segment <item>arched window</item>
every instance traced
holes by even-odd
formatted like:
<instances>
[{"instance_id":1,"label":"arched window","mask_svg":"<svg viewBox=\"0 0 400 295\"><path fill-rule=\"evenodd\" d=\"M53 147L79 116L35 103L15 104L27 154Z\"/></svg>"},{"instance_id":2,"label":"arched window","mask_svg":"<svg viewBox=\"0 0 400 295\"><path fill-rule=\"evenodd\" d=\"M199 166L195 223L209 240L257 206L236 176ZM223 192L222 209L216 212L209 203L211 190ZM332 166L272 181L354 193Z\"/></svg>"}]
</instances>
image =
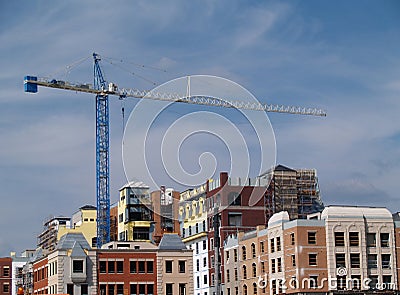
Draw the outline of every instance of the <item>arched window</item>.
<instances>
[{"instance_id":1,"label":"arched window","mask_svg":"<svg viewBox=\"0 0 400 295\"><path fill-rule=\"evenodd\" d=\"M243 265L243 279L247 279L247 270L245 265Z\"/></svg>"},{"instance_id":2,"label":"arched window","mask_svg":"<svg viewBox=\"0 0 400 295\"><path fill-rule=\"evenodd\" d=\"M247 286L246 283L243 287L243 295L247 295Z\"/></svg>"},{"instance_id":3,"label":"arched window","mask_svg":"<svg viewBox=\"0 0 400 295\"><path fill-rule=\"evenodd\" d=\"M256 251L255 244L253 243L251 244L252 258L255 258L256 256Z\"/></svg>"},{"instance_id":4,"label":"arched window","mask_svg":"<svg viewBox=\"0 0 400 295\"><path fill-rule=\"evenodd\" d=\"M253 294L256 295L257 295L257 289L258 291L257 284L255 283L253 283Z\"/></svg>"},{"instance_id":5,"label":"arched window","mask_svg":"<svg viewBox=\"0 0 400 295\"><path fill-rule=\"evenodd\" d=\"M246 260L247 256L246 253L246 247L244 246L242 246L242 260Z\"/></svg>"},{"instance_id":6,"label":"arched window","mask_svg":"<svg viewBox=\"0 0 400 295\"><path fill-rule=\"evenodd\" d=\"M252 265L252 277L256 277L256 265L254 262Z\"/></svg>"}]
</instances>

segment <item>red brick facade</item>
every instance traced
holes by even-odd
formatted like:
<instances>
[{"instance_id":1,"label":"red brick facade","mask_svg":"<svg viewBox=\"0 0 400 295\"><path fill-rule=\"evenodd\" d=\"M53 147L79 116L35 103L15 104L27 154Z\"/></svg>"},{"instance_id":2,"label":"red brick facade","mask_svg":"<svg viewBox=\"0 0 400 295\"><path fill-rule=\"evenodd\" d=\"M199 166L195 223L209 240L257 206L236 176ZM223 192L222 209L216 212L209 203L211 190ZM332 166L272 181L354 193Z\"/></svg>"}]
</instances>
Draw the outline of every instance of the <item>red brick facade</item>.
<instances>
[{"instance_id":1,"label":"red brick facade","mask_svg":"<svg viewBox=\"0 0 400 295\"><path fill-rule=\"evenodd\" d=\"M11 295L12 291L11 279L12 277L12 268L11 270L12 263L12 259L10 258L0 258L0 295Z\"/></svg>"},{"instance_id":2,"label":"red brick facade","mask_svg":"<svg viewBox=\"0 0 400 295\"><path fill-rule=\"evenodd\" d=\"M98 293L100 295L122 295L145 294L157 295L157 270L156 251L149 250L148 253L142 250L138 251L130 250L102 250L104 249L98 251L98 282L99 286Z\"/></svg>"},{"instance_id":3,"label":"red brick facade","mask_svg":"<svg viewBox=\"0 0 400 295\"><path fill-rule=\"evenodd\" d=\"M36 294L48 294L48 261L47 257L37 261L33 264L33 293Z\"/></svg>"}]
</instances>

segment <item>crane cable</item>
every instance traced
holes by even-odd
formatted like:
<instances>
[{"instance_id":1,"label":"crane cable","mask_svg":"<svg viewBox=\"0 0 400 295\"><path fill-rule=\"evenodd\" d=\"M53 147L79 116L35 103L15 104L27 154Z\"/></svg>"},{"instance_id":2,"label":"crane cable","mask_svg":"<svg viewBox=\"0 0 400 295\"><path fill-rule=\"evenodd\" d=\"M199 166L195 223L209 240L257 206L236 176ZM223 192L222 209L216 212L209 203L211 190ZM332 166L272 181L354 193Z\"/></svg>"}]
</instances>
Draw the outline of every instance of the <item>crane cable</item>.
<instances>
[{"instance_id":1,"label":"crane cable","mask_svg":"<svg viewBox=\"0 0 400 295\"><path fill-rule=\"evenodd\" d=\"M123 70L127 72L133 76L137 77L155 86L157 85L157 83L145 77L134 72L129 69L126 68L119 64L114 63L113 61L108 59L108 58L103 57L103 61L104 60L110 64Z\"/></svg>"}]
</instances>

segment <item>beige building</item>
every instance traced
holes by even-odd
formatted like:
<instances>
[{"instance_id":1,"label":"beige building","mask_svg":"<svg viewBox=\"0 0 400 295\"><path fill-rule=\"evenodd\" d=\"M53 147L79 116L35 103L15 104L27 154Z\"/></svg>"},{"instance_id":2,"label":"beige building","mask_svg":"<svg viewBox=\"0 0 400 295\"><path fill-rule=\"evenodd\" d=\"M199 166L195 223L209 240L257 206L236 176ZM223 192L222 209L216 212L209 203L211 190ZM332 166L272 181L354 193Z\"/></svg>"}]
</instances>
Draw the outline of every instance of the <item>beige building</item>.
<instances>
[{"instance_id":1,"label":"beige building","mask_svg":"<svg viewBox=\"0 0 400 295\"><path fill-rule=\"evenodd\" d=\"M166 233L162 238L159 245L159 250L157 254L157 294L174 295L184 295L193 294L193 254L192 250L186 248L179 235Z\"/></svg>"},{"instance_id":2,"label":"beige building","mask_svg":"<svg viewBox=\"0 0 400 295\"><path fill-rule=\"evenodd\" d=\"M395 228L396 222L389 211L384 208L329 206L320 213L309 215L307 219L290 220L288 212L275 213L270 219L266 229L259 227L253 231L231 235L225 240L224 249L224 275L226 279L223 288L224 294L232 295L241 294L245 295L268 294L330 294L343 293L354 294L360 292L367 294L379 291L387 294L391 294L398 289L398 269L396 257L396 249L400 249L396 244Z\"/></svg>"}]
</instances>

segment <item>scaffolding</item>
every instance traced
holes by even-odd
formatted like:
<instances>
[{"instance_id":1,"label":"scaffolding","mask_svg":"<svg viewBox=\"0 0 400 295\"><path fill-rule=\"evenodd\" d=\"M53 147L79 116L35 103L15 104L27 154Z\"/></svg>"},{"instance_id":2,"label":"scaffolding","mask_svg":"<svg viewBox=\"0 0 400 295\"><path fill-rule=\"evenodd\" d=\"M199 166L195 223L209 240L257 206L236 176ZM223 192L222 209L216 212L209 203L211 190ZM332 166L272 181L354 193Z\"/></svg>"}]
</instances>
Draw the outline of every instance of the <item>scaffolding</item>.
<instances>
[{"instance_id":1,"label":"scaffolding","mask_svg":"<svg viewBox=\"0 0 400 295\"><path fill-rule=\"evenodd\" d=\"M323 210L324 206L320 197L320 193L318 184L318 180L315 169L305 169L295 170L278 164L274 169L267 172L263 177L267 177L271 180L265 196L265 213L266 225L269 219L273 214L283 211L287 211L291 220L296 219L306 219L308 214L319 212Z\"/></svg>"}]
</instances>

